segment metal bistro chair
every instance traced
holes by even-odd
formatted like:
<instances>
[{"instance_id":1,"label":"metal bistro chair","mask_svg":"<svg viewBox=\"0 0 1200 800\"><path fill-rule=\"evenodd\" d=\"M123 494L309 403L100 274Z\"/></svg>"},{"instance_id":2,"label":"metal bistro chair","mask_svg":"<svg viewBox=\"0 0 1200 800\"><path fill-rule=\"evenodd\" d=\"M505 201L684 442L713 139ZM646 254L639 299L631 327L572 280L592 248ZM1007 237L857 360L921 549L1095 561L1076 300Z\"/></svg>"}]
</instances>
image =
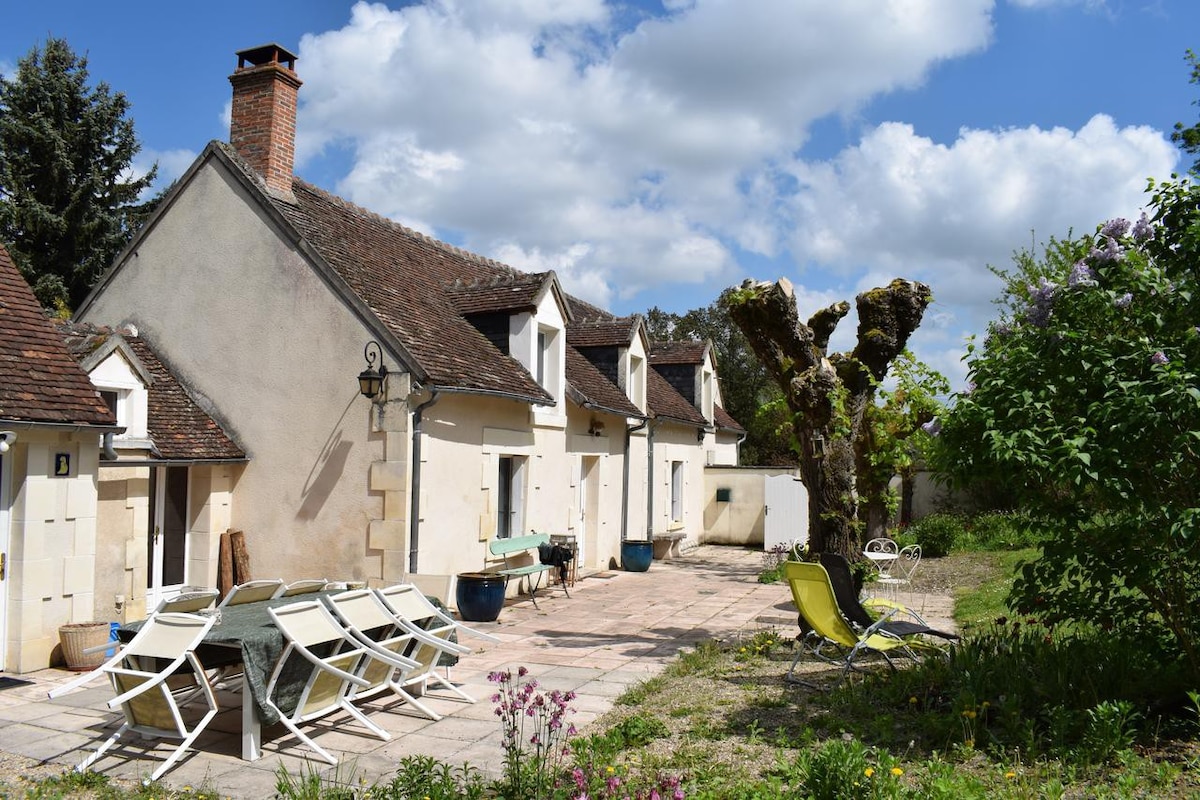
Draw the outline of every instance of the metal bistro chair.
<instances>
[{"instance_id":1,"label":"metal bistro chair","mask_svg":"<svg viewBox=\"0 0 1200 800\"><path fill-rule=\"evenodd\" d=\"M194 650L214 623L214 618L182 613L159 613L150 617L130 642L121 647L118 653L94 671L50 692L49 697L54 698L101 675L109 677L116 696L107 703L110 709L120 708L126 719L92 754L77 766L76 771L82 772L94 763L128 731L132 730L144 737L180 739L180 743L146 782L157 780L174 765L217 713L219 707L212 689ZM172 690L167 681L185 664L190 667L199 690L188 694L188 698L202 696L208 708L199 719L189 725L181 709L184 703Z\"/></svg>"}]
</instances>

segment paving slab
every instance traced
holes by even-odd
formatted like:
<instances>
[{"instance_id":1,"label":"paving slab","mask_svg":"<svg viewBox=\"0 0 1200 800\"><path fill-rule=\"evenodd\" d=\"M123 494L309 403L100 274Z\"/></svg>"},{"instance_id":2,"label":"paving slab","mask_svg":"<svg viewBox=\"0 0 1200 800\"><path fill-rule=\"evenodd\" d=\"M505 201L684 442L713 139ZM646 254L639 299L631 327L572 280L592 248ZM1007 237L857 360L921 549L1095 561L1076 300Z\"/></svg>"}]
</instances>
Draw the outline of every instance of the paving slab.
<instances>
[{"instance_id":1,"label":"paving slab","mask_svg":"<svg viewBox=\"0 0 1200 800\"><path fill-rule=\"evenodd\" d=\"M311 723L313 739L343 759L336 769L318 758L280 724L263 730L263 758L251 763L240 760L240 693L220 692L217 698L223 709L190 751L161 781L170 786L208 789L230 799L273 797L280 767L297 777L306 769L347 782L388 782L402 757L423 754L457 765L466 762L493 777L504 767L500 725L490 701L498 686L487 679L492 672L525 668L544 690L574 691L577 697L570 720L580 730L605 713L625 689L662 671L680 653L707 639L726 640L772 628L789 637L797 621L786 584L759 584L763 553L747 549L704 545L669 560L655 562L643 573L608 571L578 578L569 598L556 591L538 598L538 609L526 597L508 601L497 622L470 624L501 639L497 644L464 637L473 650L448 672L454 682L479 701L474 704L430 693L425 701L444 718L434 722L396 703L372 701L363 706L369 717L392 735L390 742L375 738L345 714ZM20 677L33 683L0 690L0 751L25 755L47 763L74 767L120 720L104 707L112 692L98 683L53 700L46 699L47 690L75 678L77 674L52 668ZM172 747L128 735L129 743L116 746L93 767L104 774L137 779L149 774ZM920 609L930 625L952 631L952 600L947 596L898 593L896 599Z\"/></svg>"}]
</instances>

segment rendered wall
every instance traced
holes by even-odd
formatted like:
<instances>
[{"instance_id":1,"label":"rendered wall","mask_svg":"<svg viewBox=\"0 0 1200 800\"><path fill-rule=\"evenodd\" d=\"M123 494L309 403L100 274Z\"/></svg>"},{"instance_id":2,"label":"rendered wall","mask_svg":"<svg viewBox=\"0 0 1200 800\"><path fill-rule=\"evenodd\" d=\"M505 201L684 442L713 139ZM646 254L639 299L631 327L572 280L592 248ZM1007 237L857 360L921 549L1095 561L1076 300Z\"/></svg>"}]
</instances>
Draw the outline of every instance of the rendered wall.
<instances>
[{"instance_id":1,"label":"rendered wall","mask_svg":"<svg viewBox=\"0 0 1200 800\"><path fill-rule=\"evenodd\" d=\"M605 569L619 555L623 453L624 447L623 418L604 414L604 432L598 437L587 433L593 414L568 405L567 426L531 426L529 406L519 402L460 395L445 395L424 412L420 486L419 574L448 574L483 569L498 564L488 553L487 542L495 536L499 457L508 456L524 460L525 476L521 530L576 535L584 548L579 565L584 569ZM590 482L594 541L585 542L585 521L579 506L580 458L594 458L596 472ZM645 519L634 501L630 510L635 525ZM640 470L633 470L632 481L640 494Z\"/></svg>"},{"instance_id":2,"label":"rendered wall","mask_svg":"<svg viewBox=\"0 0 1200 800\"><path fill-rule=\"evenodd\" d=\"M184 383L202 396L246 450L250 460L236 480L236 502L229 512L228 526L245 531L253 576L292 579L304 577L356 580L403 574L404 564L384 564L404 552L371 545L371 523L384 519L384 490L370 488L372 465L400 452L402 443L384 448L391 435L374 424L378 409L358 392L356 377L364 365L363 346L372 337L309 264L292 249L219 162L210 161L196 173L86 309L83 319L103 325L133 321ZM205 522L199 548L212 552L219 522ZM388 358L393 390L406 384L393 358ZM392 514L405 514L404 503L392 503Z\"/></svg>"},{"instance_id":3,"label":"rendered wall","mask_svg":"<svg viewBox=\"0 0 1200 800\"><path fill-rule=\"evenodd\" d=\"M758 547L764 546L765 504L764 479L768 477L797 474L794 469L763 467L742 468L713 466L705 470L704 534L701 540L703 543ZM718 490L727 490L729 501L718 500Z\"/></svg>"}]
</instances>

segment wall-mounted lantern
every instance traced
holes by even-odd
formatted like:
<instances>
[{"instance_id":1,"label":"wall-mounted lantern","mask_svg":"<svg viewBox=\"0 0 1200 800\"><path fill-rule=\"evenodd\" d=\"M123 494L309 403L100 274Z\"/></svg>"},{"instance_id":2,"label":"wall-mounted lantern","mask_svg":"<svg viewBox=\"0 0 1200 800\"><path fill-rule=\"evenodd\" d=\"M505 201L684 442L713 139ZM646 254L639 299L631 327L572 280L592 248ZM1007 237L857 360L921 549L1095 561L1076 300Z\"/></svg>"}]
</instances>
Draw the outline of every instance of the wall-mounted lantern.
<instances>
[{"instance_id":1,"label":"wall-mounted lantern","mask_svg":"<svg viewBox=\"0 0 1200 800\"><path fill-rule=\"evenodd\" d=\"M12 431L0 431L0 454L8 452L17 439L17 434Z\"/></svg>"},{"instance_id":2,"label":"wall-mounted lantern","mask_svg":"<svg viewBox=\"0 0 1200 800\"><path fill-rule=\"evenodd\" d=\"M382 348L377 342L371 339L364 348L364 358L368 365L358 376L360 393L365 397L373 400L384 391L389 370L383 362ZM378 360L378 367L374 366Z\"/></svg>"}]
</instances>

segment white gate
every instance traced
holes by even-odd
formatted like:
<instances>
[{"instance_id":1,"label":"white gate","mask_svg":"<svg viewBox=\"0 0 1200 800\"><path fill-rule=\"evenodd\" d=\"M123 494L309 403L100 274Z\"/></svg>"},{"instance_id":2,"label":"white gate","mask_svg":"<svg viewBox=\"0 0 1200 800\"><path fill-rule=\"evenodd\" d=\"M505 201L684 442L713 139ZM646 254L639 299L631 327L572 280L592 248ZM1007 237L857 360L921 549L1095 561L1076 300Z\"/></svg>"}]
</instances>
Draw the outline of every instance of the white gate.
<instances>
[{"instance_id":1,"label":"white gate","mask_svg":"<svg viewBox=\"0 0 1200 800\"><path fill-rule=\"evenodd\" d=\"M800 479L789 475L764 477L764 551L768 551L778 544L790 544L796 541L808 542L808 522L807 493Z\"/></svg>"}]
</instances>

